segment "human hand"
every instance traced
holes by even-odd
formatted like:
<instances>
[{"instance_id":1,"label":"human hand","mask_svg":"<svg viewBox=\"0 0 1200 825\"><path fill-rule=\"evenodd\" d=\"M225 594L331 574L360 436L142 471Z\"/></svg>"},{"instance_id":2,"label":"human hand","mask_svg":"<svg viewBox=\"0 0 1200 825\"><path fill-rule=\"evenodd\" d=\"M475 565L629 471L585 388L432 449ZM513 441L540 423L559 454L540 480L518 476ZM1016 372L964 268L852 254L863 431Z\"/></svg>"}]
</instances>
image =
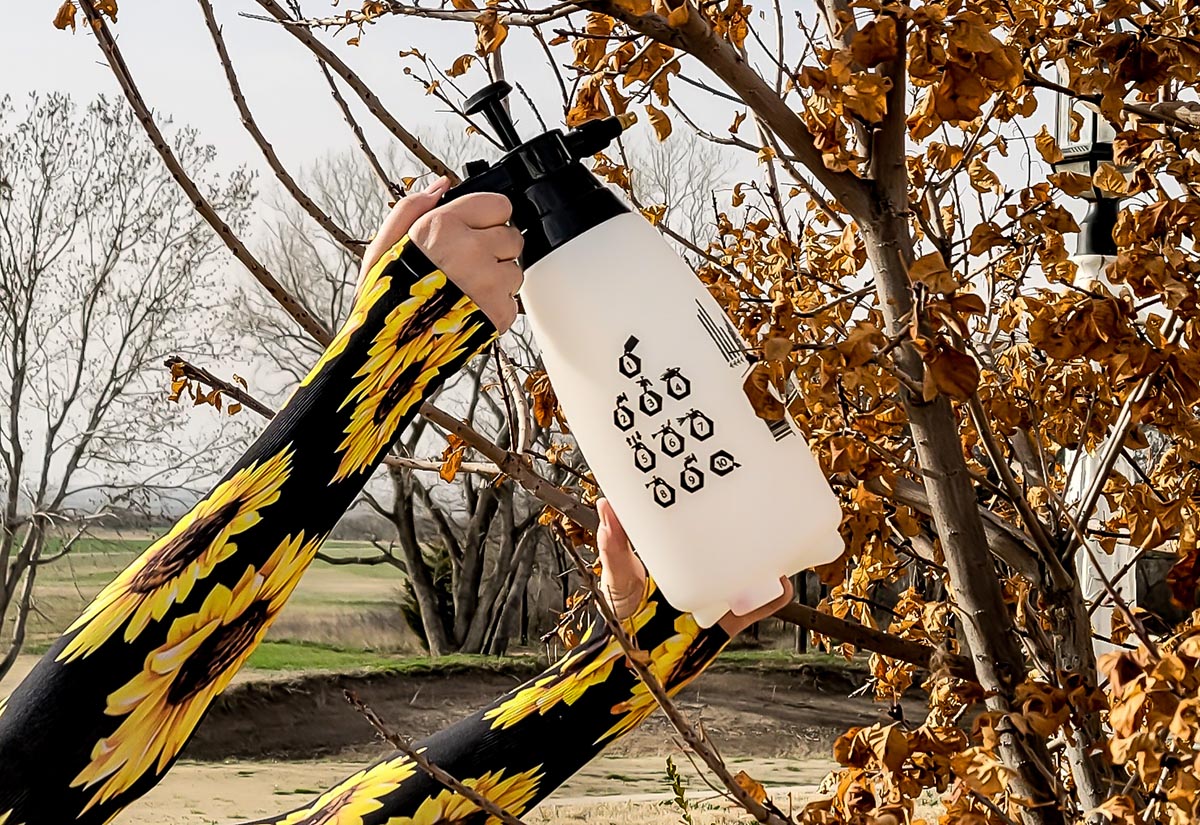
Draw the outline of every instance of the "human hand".
<instances>
[{"instance_id":1,"label":"human hand","mask_svg":"<svg viewBox=\"0 0 1200 825\"><path fill-rule=\"evenodd\" d=\"M524 277L517 261L523 247L523 239L518 230L506 224L511 216L511 204L505 196L493 193L472 193L440 206L436 203L449 187L449 180L443 176L423 191L400 199L386 218L364 254L361 278L387 250L407 234L420 250L483 311L501 334L516 320L517 308L514 297Z\"/></svg>"},{"instance_id":2,"label":"human hand","mask_svg":"<svg viewBox=\"0 0 1200 825\"><path fill-rule=\"evenodd\" d=\"M640 604L645 591L647 573L642 563L634 554L628 538L607 499L601 498L596 504L600 522L597 532L597 544L602 567L601 588L618 618L623 620L632 616ZM793 589L790 579L783 577L781 581L785 592L771 602L745 615L727 614L718 622L731 638L757 622L770 616L793 599Z\"/></svg>"}]
</instances>

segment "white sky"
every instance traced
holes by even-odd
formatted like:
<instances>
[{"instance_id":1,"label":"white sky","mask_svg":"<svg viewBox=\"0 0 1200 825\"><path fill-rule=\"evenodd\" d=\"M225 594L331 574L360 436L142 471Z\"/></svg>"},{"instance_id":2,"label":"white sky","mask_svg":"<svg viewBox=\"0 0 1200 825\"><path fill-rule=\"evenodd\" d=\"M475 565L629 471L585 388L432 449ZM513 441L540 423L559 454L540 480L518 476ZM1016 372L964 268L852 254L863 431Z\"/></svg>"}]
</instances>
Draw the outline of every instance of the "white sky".
<instances>
[{"instance_id":1,"label":"white sky","mask_svg":"<svg viewBox=\"0 0 1200 825\"><path fill-rule=\"evenodd\" d=\"M119 21L113 28L124 55L149 105L201 129L204 139L218 146L224 160L261 166L260 155L241 125L197 3L121 0ZM294 168L324 153L354 146L352 137L312 57L300 43L274 23L243 18L240 13L262 13L259 6L249 0L214 0L213 4L247 100L260 125L287 165ZM65 90L83 102L98 93L118 95L120 91L95 42L82 26L77 33L57 31L51 24L55 3L12 3L0 24L0 92L17 96L33 90ZM460 128L412 78L404 76L398 51L415 45L447 62L475 46L472 26L391 17L370 28L358 48L344 45L353 32L321 36L347 60L406 126L413 129L438 124ZM547 71L521 72L529 58L515 47L507 56L513 75L549 79ZM382 146L387 136L359 103L355 111L375 146ZM554 96L529 87L545 114L556 113ZM467 92L487 82L482 70L474 69L463 78ZM306 12L321 16L335 10L326 2L308 2ZM358 104L352 93L342 88L348 99Z\"/></svg>"}]
</instances>

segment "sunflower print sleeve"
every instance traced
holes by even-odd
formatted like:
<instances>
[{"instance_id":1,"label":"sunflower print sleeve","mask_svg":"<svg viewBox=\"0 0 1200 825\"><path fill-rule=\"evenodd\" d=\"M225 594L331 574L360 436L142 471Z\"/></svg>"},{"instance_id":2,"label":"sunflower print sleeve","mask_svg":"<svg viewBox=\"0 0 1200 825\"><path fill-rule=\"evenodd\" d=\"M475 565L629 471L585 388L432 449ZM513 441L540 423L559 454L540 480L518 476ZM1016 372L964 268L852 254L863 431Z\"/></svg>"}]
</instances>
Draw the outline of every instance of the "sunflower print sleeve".
<instances>
[{"instance_id":1,"label":"sunflower print sleeve","mask_svg":"<svg viewBox=\"0 0 1200 825\"><path fill-rule=\"evenodd\" d=\"M612 742L638 725L656 709L656 701L626 662L621 645L600 618L594 620L579 645L545 672L473 715L415 745L425 756L486 798L520 817ZM404 755L396 751L355 774L307 805L281 816L257 821L256 825L497 825L471 802L432 780ZM673 696L702 672L730 639L719 626L701 630L691 615L673 609L649 581L645 598L625 626L639 648L649 653L649 666Z\"/></svg>"},{"instance_id":2,"label":"sunflower print sleeve","mask_svg":"<svg viewBox=\"0 0 1200 825\"><path fill-rule=\"evenodd\" d=\"M322 543L421 402L497 335L481 310L405 237L383 256L360 282L351 316L279 414L209 494L100 592L0 708L0 822L6 825L62 825L66 823L107 823L126 805L151 788L172 765L214 699L227 686L274 621Z\"/></svg>"}]
</instances>

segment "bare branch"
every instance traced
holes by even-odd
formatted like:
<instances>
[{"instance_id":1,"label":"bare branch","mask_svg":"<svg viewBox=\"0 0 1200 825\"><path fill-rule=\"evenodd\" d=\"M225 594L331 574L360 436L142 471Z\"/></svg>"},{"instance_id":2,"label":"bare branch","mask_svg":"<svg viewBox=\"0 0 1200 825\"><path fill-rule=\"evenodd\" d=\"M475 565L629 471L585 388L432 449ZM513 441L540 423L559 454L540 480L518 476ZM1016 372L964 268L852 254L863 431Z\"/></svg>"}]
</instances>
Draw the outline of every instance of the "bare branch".
<instances>
[{"instance_id":1,"label":"bare branch","mask_svg":"<svg viewBox=\"0 0 1200 825\"><path fill-rule=\"evenodd\" d=\"M598 578L590 565L586 563L575 546L569 542L561 542L572 558L587 588L591 593L607 625L621 646L628 664L636 673L682 738L723 783L738 802L759 821L773 825L787 825L787 818L772 805L768 808L758 801L736 781L712 743L697 730L680 712L656 674L648 666L603 592Z\"/></svg>"},{"instance_id":2,"label":"bare branch","mask_svg":"<svg viewBox=\"0 0 1200 825\"><path fill-rule=\"evenodd\" d=\"M185 171L156 124L149 109L136 85L105 19L97 10L93 0L80 0L80 6L92 27L98 44L126 97L158 153L193 205L251 274L302 328L323 345L328 345L332 339L331 333L314 317L303 308L297 300L284 289L246 247L220 216Z\"/></svg>"},{"instance_id":3,"label":"bare branch","mask_svg":"<svg viewBox=\"0 0 1200 825\"><path fill-rule=\"evenodd\" d=\"M259 128L247 104L221 32L209 0L198 0L228 83L233 100L238 110L243 125L261 151L270 168L287 191L306 212L342 246L356 258L361 258L366 246L364 241L354 239L343 229L303 191L283 165L273 147Z\"/></svg>"},{"instance_id":4,"label":"bare branch","mask_svg":"<svg viewBox=\"0 0 1200 825\"><path fill-rule=\"evenodd\" d=\"M346 82L367 106L373 115L419 160L436 174L446 176L455 184L461 180L448 165L435 155L414 135L410 132L385 108L380 100L350 67L313 35L308 28L298 25L275 0L254 0L278 22L288 24L283 27L311 51L320 61L327 65Z\"/></svg>"},{"instance_id":5,"label":"bare branch","mask_svg":"<svg viewBox=\"0 0 1200 825\"><path fill-rule=\"evenodd\" d=\"M473 803L482 811L508 825L526 825L523 821L454 777L442 768L429 761L410 741L391 730L383 720L352 690L346 688L344 695L348 703L360 713L384 740L403 753L423 771L443 786Z\"/></svg>"},{"instance_id":6,"label":"bare branch","mask_svg":"<svg viewBox=\"0 0 1200 825\"><path fill-rule=\"evenodd\" d=\"M370 165L394 199L398 199L406 196L404 190L392 180L383 167L377 155L369 144L361 127L354 116L346 100L337 87L336 82L325 63L318 59L317 63L327 81L332 95Z\"/></svg>"}]
</instances>

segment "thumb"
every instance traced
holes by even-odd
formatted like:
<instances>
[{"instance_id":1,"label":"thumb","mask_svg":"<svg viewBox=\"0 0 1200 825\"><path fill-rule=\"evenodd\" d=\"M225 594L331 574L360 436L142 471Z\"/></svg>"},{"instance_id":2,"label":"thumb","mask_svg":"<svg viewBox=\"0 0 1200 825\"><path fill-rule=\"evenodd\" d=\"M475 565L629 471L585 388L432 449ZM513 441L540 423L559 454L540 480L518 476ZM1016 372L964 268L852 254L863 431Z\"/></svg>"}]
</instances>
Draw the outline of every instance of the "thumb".
<instances>
[{"instance_id":1,"label":"thumb","mask_svg":"<svg viewBox=\"0 0 1200 825\"><path fill-rule=\"evenodd\" d=\"M442 176L424 190L399 199L384 220L374 238L368 246L363 258L363 273L367 272L383 254L406 235L417 219L434 208L450 184L449 177Z\"/></svg>"},{"instance_id":2,"label":"thumb","mask_svg":"<svg viewBox=\"0 0 1200 825\"><path fill-rule=\"evenodd\" d=\"M602 566L605 570L617 575L635 568L635 558L627 536L612 507L606 498L599 498L596 503L597 512L600 519L600 525L597 531L597 544Z\"/></svg>"}]
</instances>

